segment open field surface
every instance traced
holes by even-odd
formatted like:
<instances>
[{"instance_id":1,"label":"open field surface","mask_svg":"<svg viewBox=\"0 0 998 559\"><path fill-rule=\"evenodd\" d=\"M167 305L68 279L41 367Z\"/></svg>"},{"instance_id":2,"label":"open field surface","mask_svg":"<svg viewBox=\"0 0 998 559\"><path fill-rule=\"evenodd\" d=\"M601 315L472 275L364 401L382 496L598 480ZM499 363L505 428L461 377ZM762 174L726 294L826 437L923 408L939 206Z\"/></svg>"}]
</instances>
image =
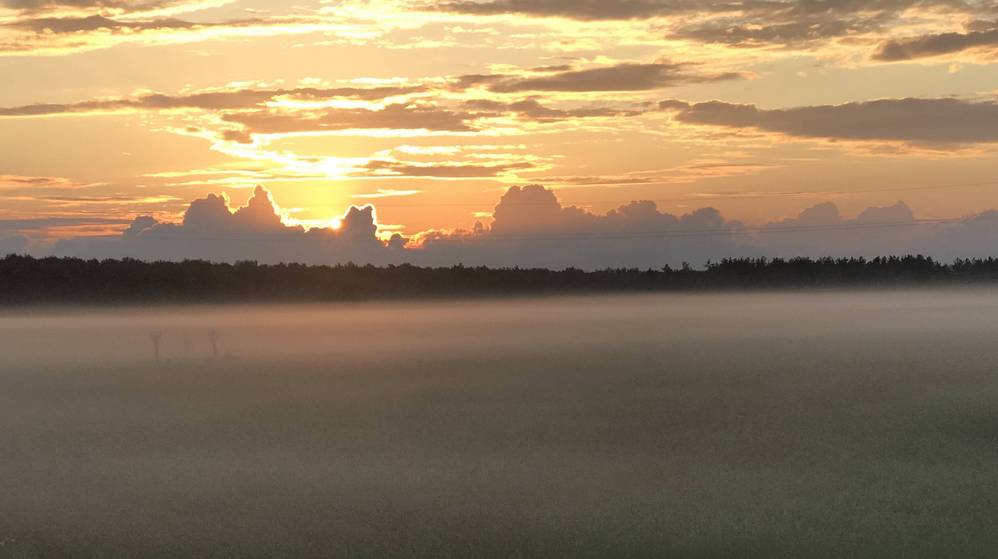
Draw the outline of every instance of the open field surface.
<instances>
[{"instance_id":1,"label":"open field surface","mask_svg":"<svg viewBox=\"0 0 998 559\"><path fill-rule=\"evenodd\" d=\"M934 291L638 296L348 305L15 311L0 319L0 557L664 557L990 557L998 546L998 292ZM150 332L160 332L160 364L155 362ZM210 341L217 332L218 358Z\"/></svg>"}]
</instances>

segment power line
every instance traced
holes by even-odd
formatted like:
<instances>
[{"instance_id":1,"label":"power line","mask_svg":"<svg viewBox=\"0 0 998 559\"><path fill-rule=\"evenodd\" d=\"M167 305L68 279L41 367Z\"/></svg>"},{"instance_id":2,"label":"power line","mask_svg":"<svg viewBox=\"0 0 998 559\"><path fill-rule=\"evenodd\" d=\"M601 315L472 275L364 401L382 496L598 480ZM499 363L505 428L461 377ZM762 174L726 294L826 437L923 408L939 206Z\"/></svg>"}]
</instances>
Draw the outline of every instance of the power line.
<instances>
[{"instance_id":1,"label":"power line","mask_svg":"<svg viewBox=\"0 0 998 559\"><path fill-rule=\"evenodd\" d=\"M656 199L626 199L583 201L573 203L577 205L593 205L626 204L633 202L649 201L659 203L694 202L698 201L721 200L755 199L828 195L839 195L926 191L976 187L981 186L998 186L998 179L992 179L987 181L913 187L872 188L868 189L844 191L800 191L761 193L742 195L737 193L723 192L704 193L703 195ZM374 199L359 199L354 205L371 205L380 208L485 207L486 203L469 203L465 202L445 203L379 203ZM509 203L511 207L532 206L548 206L550 202L538 203ZM339 205L325 204L323 205L312 205L312 207L338 207Z\"/></svg>"},{"instance_id":2,"label":"power line","mask_svg":"<svg viewBox=\"0 0 998 559\"><path fill-rule=\"evenodd\" d=\"M917 219L899 222L877 223L848 222L816 226L794 225L732 226L708 229L683 229L679 227L665 230L645 231L588 231L565 233L548 233L540 232L517 235L507 235L495 233L475 234L453 237L441 237L427 239L438 244L458 244L476 242L564 241L629 240L662 238L729 237L743 237L761 235L889 229L963 222L966 217L942 219ZM146 232L140 234L140 238L155 240L188 241L250 241L270 243L277 242L298 242L310 240L335 244L379 243L375 238L350 238L335 234L304 238L292 229L275 235L253 234L230 232L212 235L182 231L172 234ZM855 190L849 193L872 193L933 190L998 185L997 180L916 187L904 187ZM373 204L377 207L406 207L481 206L481 204L456 203L452 204ZM704 200L704 196L654 200L658 202ZM630 203L635 200L618 200L614 201L593 201L586 204ZM797 192L780 194L811 195L822 192ZM977 216L977 220L993 221L998 218ZM550 205L525 203L511 206ZM758 195L741 197L768 197L771 195Z\"/></svg>"},{"instance_id":3,"label":"power line","mask_svg":"<svg viewBox=\"0 0 998 559\"><path fill-rule=\"evenodd\" d=\"M429 238L433 242L451 244L493 242L630 240L668 238L705 238L722 236L739 237L757 235L853 231L908 228L923 225L938 225L964 222L966 218L949 218L945 219L919 219L897 222L860 223L856 222L810 226L797 225L735 226L715 228L654 230L644 231L598 231L563 233L535 233L518 235L497 233L475 234L453 237ZM170 241L237 241L270 243L275 242L298 242L310 240L332 244L351 243L375 244L380 242L372 238L354 238L338 236L334 233L326 237L303 238L301 233L287 232L275 235L236 233L209 235L198 233L179 232L175 234L142 233L136 238ZM977 216L976 221L998 222L998 216Z\"/></svg>"}]
</instances>

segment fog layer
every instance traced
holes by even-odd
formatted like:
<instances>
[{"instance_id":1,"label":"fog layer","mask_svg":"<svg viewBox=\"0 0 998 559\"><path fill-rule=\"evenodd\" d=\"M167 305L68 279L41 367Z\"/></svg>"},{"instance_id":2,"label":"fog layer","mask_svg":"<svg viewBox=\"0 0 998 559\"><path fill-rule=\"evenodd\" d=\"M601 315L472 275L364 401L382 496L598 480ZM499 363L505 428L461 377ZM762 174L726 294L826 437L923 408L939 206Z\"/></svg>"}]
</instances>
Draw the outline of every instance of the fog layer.
<instances>
[{"instance_id":1,"label":"fog layer","mask_svg":"<svg viewBox=\"0 0 998 559\"><path fill-rule=\"evenodd\" d=\"M686 295L413 304L22 311L0 317L0 552L19 557L325 557L620 556L745 557L986 557L998 544L993 514L998 497L998 460L997 294L982 291ZM151 333L159 333L160 359L156 364Z\"/></svg>"}]
</instances>

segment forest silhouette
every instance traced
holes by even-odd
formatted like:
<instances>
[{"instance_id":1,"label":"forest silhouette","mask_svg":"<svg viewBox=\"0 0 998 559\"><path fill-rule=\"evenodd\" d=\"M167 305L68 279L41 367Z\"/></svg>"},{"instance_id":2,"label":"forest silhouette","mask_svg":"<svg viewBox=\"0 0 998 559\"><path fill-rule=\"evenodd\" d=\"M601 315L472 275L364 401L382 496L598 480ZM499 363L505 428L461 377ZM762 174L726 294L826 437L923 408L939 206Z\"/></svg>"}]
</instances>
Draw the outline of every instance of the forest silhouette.
<instances>
[{"instance_id":1,"label":"forest silhouette","mask_svg":"<svg viewBox=\"0 0 998 559\"><path fill-rule=\"evenodd\" d=\"M816 288L935 286L998 282L998 258L972 259L943 263L924 256L860 258L725 259L698 269L686 264L680 268L583 270L571 268L563 270L471 267L422 268L410 265L379 267L368 265L313 266L297 264L263 265L251 261L228 264L203 261L147 262L136 260L98 260L10 255L0 260L0 304L111 303L148 302L181 303L330 301L588 293Z\"/></svg>"}]
</instances>

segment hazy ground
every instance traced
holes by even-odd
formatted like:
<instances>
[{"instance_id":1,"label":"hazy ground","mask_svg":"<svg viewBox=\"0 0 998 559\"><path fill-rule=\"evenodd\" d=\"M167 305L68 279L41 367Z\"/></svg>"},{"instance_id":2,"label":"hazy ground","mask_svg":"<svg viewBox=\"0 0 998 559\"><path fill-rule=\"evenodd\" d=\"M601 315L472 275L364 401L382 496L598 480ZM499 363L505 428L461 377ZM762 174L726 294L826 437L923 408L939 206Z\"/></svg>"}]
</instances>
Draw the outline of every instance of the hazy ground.
<instances>
[{"instance_id":1,"label":"hazy ground","mask_svg":"<svg viewBox=\"0 0 998 559\"><path fill-rule=\"evenodd\" d=\"M990 557L998 545L998 292L953 292L664 296L414 304L137 310L5 312L0 323L0 557L518 557L726 557ZM163 366L155 367L149 331L162 330ZM211 361L209 331L218 330L223 359Z\"/></svg>"}]
</instances>

